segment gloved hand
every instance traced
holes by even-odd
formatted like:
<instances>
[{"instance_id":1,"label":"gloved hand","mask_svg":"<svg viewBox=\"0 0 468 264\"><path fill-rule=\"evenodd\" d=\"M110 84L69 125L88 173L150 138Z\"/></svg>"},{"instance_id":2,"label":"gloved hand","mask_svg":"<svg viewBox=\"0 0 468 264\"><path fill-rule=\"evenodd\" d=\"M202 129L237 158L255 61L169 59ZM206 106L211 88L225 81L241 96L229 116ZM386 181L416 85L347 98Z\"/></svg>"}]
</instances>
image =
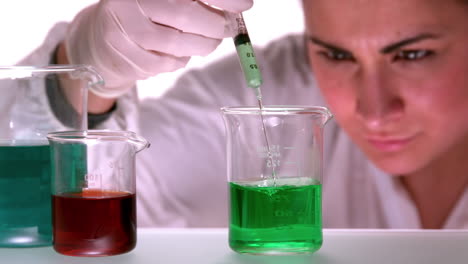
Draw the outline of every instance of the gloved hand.
<instances>
[{"instance_id":1,"label":"gloved hand","mask_svg":"<svg viewBox=\"0 0 468 264\"><path fill-rule=\"evenodd\" d=\"M253 5L253 0L203 0L203 2L196 0L101 0L100 2L81 11L75 18L71 24L65 40L65 45L68 61L72 64L87 64L93 66L104 79L107 84L102 88L91 88L94 93L102 97L113 98L123 94L134 85L135 81L145 79L163 72L170 72L185 66L191 57L197 55L203 56L207 55L215 49L226 35L227 22L225 16L226 11L238 13L248 9Z\"/></svg>"}]
</instances>

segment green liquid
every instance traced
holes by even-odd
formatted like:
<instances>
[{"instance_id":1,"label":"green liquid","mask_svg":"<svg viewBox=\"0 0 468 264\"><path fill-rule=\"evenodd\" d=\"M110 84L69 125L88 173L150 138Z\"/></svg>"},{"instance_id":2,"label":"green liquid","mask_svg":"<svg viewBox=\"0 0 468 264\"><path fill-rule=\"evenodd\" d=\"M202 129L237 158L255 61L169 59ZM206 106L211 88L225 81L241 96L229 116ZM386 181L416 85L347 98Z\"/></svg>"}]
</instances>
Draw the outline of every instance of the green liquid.
<instances>
[{"instance_id":1,"label":"green liquid","mask_svg":"<svg viewBox=\"0 0 468 264\"><path fill-rule=\"evenodd\" d=\"M249 87L254 88L258 88L263 82L262 76L255 57L254 52L249 36L246 34L240 34L234 38L234 41L237 52L243 73Z\"/></svg>"},{"instance_id":2,"label":"green liquid","mask_svg":"<svg viewBox=\"0 0 468 264\"><path fill-rule=\"evenodd\" d=\"M0 247L20 247L43 246L52 245L51 204L51 193L50 160L49 145L38 145L36 146L0 146Z\"/></svg>"},{"instance_id":3,"label":"green liquid","mask_svg":"<svg viewBox=\"0 0 468 264\"><path fill-rule=\"evenodd\" d=\"M288 254L309 253L317 251L322 245L321 195L321 185L310 178L293 178L291 179L277 179L274 186L269 185L264 186L266 181L261 181L247 184L229 183L230 189L230 217L229 240L230 247L235 251L242 253L263 254Z\"/></svg>"}]
</instances>

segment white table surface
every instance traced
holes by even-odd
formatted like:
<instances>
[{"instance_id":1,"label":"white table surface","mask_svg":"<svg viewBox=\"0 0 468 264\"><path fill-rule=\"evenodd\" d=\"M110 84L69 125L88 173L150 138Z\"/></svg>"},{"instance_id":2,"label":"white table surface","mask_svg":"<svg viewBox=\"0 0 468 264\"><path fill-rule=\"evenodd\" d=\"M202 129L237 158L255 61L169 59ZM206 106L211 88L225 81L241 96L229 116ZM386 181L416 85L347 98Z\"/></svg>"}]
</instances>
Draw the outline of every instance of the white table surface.
<instances>
[{"instance_id":1,"label":"white table surface","mask_svg":"<svg viewBox=\"0 0 468 264\"><path fill-rule=\"evenodd\" d=\"M232 251L228 245L227 229L138 229L137 247L132 251L121 255L106 257L73 257L61 255L55 252L52 247L26 248L0 248L0 264L24 264L28 263L43 264L72 264L76 263L91 264L107 264L175 263L232 264L242 263L265 264L300 264L304 263L317 264L328 264L335 263L358 264L374 263L379 264L421 263L428 264L449 264L453 263L468 264L468 231L451 230L445 231L376 230L346 230L340 229L324 230L324 243L321 249L313 255L305 256L255 256L238 254Z\"/></svg>"}]
</instances>

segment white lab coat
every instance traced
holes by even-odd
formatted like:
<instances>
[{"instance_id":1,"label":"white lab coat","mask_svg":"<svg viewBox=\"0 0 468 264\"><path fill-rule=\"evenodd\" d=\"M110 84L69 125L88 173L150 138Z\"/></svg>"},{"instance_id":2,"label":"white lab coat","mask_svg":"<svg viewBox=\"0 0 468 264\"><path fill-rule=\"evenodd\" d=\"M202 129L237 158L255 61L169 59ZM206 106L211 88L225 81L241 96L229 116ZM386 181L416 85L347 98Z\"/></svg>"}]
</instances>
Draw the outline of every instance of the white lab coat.
<instances>
[{"instance_id":1,"label":"white lab coat","mask_svg":"<svg viewBox=\"0 0 468 264\"><path fill-rule=\"evenodd\" d=\"M137 102L134 91L119 100L117 109L110 120L103 123L103 127L132 130L142 135L152 143L150 148L137 155L137 214L139 227L225 227L228 223L225 145L224 125L219 108L223 106L256 105L255 96L246 86L236 56L232 55L202 70L194 70L181 77L163 97ZM326 124L324 141L323 227L334 228L421 228L418 212L406 191L395 178L381 171L372 165L334 121ZM264 79L262 90L265 105L325 105L308 65L302 36L289 36L274 42L264 49L257 49L256 53ZM26 61L30 64L43 64L47 62L53 49L63 36L66 25L62 24L51 31L44 44ZM468 191L465 191L443 228L468 228Z\"/></svg>"}]
</instances>

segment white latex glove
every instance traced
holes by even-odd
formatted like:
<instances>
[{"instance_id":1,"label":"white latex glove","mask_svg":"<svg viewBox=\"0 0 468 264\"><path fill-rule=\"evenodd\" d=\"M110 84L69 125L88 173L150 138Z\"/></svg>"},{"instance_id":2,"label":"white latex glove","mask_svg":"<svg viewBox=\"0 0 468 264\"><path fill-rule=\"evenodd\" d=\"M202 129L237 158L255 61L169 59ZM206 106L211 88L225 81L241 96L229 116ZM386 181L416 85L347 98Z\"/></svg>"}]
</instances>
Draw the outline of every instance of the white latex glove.
<instances>
[{"instance_id":1,"label":"white latex glove","mask_svg":"<svg viewBox=\"0 0 468 264\"><path fill-rule=\"evenodd\" d=\"M198 55L202 56L207 55L215 49L226 35L227 22L225 16L226 11L238 13L248 9L253 5L253 0L206 0L202 2L194 0L101 0L100 2L81 11L72 22L65 40L65 45L68 59L71 64L87 64L93 66L104 79L107 84L102 89L92 88L92 92L102 97L113 98L123 94L134 85L135 81L145 79L163 72L169 72L184 67L192 56Z\"/></svg>"}]
</instances>

